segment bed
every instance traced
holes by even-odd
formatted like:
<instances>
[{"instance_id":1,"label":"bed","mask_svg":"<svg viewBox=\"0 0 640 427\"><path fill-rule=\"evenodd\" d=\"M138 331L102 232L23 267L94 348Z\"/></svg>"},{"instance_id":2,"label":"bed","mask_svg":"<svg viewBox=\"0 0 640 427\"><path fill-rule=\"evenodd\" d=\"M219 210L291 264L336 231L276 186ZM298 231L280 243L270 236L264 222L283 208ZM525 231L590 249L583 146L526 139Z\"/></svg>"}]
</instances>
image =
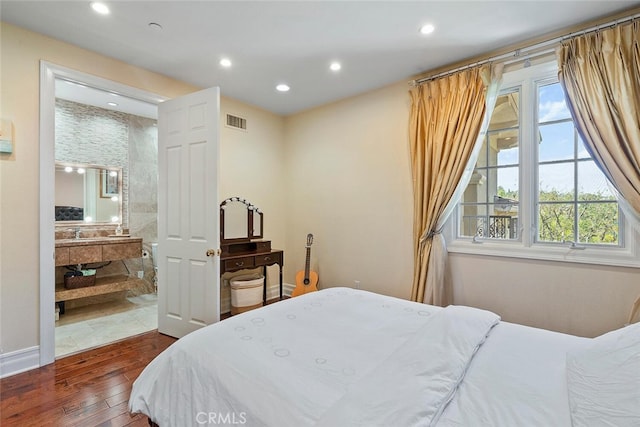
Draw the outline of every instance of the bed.
<instances>
[{"instance_id":1,"label":"bed","mask_svg":"<svg viewBox=\"0 0 640 427\"><path fill-rule=\"evenodd\" d=\"M238 315L184 336L151 362L134 383L129 402L130 412L144 414L161 427L207 425L290 426L573 426L589 425L640 426L640 324L631 325L592 340L503 322L495 313L468 307L454 306L441 308L348 288L329 288Z\"/></svg>"}]
</instances>

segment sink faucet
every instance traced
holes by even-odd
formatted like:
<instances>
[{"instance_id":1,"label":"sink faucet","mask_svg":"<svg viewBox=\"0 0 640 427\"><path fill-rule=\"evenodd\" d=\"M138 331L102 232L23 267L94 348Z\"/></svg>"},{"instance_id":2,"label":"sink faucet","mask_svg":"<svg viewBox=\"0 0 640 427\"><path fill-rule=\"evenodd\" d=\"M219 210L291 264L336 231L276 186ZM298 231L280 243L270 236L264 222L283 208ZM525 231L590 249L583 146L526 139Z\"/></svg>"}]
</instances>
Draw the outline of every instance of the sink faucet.
<instances>
[{"instance_id":1,"label":"sink faucet","mask_svg":"<svg viewBox=\"0 0 640 427\"><path fill-rule=\"evenodd\" d=\"M81 237L81 228L79 227L75 227L77 228L70 228L66 231L73 231L75 234L75 239L80 239Z\"/></svg>"}]
</instances>

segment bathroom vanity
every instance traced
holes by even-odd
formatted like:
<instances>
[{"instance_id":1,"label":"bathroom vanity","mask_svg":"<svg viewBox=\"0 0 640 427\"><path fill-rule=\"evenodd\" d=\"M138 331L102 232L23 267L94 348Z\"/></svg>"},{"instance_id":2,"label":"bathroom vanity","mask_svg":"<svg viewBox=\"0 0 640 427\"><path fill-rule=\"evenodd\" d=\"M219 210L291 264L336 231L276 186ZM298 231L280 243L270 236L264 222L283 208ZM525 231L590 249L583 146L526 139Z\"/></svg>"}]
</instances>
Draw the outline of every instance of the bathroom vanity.
<instances>
[{"instance_id":1,"label":"bathroom vanity","mask_svg":"<svg viewBox=\"0 0 640 427\"><path fill-rule=\"evenodd\" d=\"M122 260L141 257L142 251L142 238L126 237L100 237L57 239L55 243L55 267L73 265L97 263ZM144 280L124 275L103 277L96 277L95 285L72 289L66 289L63 283L56 283L55 300L60 308L60 313L64 315L64 302L69 300L117 292L132 289L143 284Z\"/></svg>"}]
</instances>

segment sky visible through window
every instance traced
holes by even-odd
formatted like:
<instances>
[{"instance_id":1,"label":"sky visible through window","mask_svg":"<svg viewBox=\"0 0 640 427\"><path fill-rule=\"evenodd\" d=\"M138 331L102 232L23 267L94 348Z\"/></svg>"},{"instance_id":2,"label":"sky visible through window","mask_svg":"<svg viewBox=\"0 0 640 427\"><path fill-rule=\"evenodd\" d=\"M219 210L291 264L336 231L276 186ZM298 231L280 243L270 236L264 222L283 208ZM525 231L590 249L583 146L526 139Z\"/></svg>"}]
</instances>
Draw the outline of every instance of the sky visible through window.
<instances>
[{"instance_id":1,"label":"sky visible through window","mask_svg":"<svg viewBox=\"0 0 640 427\"><path fill-rule=\"evenodd\" d=\"M570 118L570 113L566 105L563 90L559 83L541 86L539 90L539 120L541 124L538 130L541 140L538 148L539 162L573 159L574 151L574 127L572 122L558 123L556 121ZM568 164L541 166L540 177L540 190L549 191L553 189L563 192L572 192L574 188L573 166ZM578 169L578 185L579 193L601 194L605 198L613 197L609 189L605 178L593 161L580 162ZM498 185L508 191L518 191L518 168L503 168L498 175ZM518 147L502 150L499 154L499 164L518 164ZM578 144L578 159L590 158L580 138Z\"/></svg>"}]
</instances>

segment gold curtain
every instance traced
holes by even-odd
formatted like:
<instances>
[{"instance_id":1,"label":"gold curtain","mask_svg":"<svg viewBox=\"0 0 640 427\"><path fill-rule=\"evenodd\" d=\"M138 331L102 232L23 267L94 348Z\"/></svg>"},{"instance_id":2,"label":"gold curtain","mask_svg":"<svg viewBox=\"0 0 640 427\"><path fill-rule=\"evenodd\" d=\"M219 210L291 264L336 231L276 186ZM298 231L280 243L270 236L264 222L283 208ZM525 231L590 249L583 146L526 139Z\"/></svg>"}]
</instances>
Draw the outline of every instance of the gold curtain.
<instances>
[{"instance_id":1,"label":"gold curtain","mask_svg":"<svg viewBox=\"0 0 640 427\"><path fill-rule=\"evenodd\" d=\"M636 20L630 23L574 38L563 43L557 52L559 80L563 86L570 111L585 145L597 164L618 192L621 206L631 218L640 218L640 22ZM640 297L632 306L629 323L635 322L640 314Z\"/></svg>"},{"instance_id":2,"label":"gold curtain","mask_svg":"<svg viewBox=\"0 0 640 427\"><path fill-rule=\"evenodd\" d=\"M577 128L594 160L626 202L636 213L640 213L640 23L636 21L585 35L563 42L557 53L559 72L559 79L564 88L568 104Z\"/></svg>"},{"instance_id":3,"label":"gold curtain","mask_svg":"<svg viewBox=\"0 0 640 427\"><path fill-rule=\"evenodd\" d=\"M415 301L444 306L450 303L451 297L445 288L443 271L446 254L444 239L437 225L452 197L468 163L482 125L485 109L486 92L482 77L489 67L478 67L427 82L410 90L412 105L410 120L410 150L412 166L414 201L414 273L411 299Z\"/></svg>"}]
</instances>

